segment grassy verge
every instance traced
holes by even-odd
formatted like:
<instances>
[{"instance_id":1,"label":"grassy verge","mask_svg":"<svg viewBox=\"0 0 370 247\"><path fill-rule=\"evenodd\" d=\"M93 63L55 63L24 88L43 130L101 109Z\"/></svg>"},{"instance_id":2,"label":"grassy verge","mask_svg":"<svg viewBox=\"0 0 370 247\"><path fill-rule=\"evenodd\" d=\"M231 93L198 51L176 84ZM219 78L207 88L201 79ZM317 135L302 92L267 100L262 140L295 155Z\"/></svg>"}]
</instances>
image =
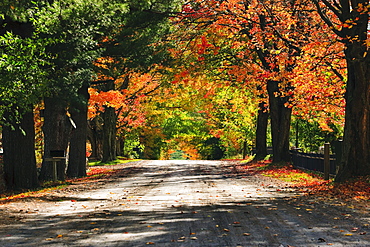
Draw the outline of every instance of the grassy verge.
<instances>
[{"instance_id":1,"label":"grassy verge","mask_svg":"<svg viewBox=\"0 0 370 247\"><path fill-rule=\"evenodd\" d=\"M91 161L87 164L90 166L107 166L121 164L127 163L135 161L139 161L139 159L125 159L118 157L116 160L107 162L95 161Z\"/></svg>"},{"instance_id":2,"label":"grassy verge","mask_svg":"<svg viewBox=\"0 0 370 247\"><path fill-rule=\"evenodd\" d=\"M89 166L87 172L87 176L79 178L67 179L64 181L49 181L41 184L41 187L36 189L32 190L17 192L16 191L12 192L8 192L0 195L0 202L4 203L21 199L26 198L39 197L47 194L53 191L62 189L74 183L82 183L99 179L110 176L120 170L115 170L109 167L113 165L126 163L138 160L126 160L118 159L111 162L104 163L100 162L89 162ZM95 166L108 166L106 167L93 167Z\"/></svg>"}]
</instances>

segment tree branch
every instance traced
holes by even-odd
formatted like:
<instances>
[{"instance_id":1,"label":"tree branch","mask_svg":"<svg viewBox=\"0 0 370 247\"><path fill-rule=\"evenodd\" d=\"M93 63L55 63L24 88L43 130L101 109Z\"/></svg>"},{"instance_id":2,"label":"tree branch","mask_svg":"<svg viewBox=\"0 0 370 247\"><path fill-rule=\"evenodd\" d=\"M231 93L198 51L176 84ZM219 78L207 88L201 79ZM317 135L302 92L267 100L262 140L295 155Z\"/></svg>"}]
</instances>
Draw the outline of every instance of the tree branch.
<instances>
[{"instance_id":1,"label":"tree branch","mask_svg":"<svg viewBox=\"0 0 370 247\"><path fill-rule=\"evenodd\" d=\"M340 31L335 28L333 23L332 22L326 15L322 10L322 9L319 4L318 0L312 0L312 1L315 5L318 13L322 19L329 27L335 34L342 38L344 38L344 34Z\"/></svg>"}]
</instances>

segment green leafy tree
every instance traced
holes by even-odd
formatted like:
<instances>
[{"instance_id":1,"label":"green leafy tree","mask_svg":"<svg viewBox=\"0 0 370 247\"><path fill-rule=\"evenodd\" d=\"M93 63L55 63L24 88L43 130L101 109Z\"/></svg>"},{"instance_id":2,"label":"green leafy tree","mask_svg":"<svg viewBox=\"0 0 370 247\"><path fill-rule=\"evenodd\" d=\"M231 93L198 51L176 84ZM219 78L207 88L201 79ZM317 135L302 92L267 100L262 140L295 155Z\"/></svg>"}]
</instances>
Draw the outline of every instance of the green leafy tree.
<instances>
[{"instance_id":1,"label":"green leafy tree","mask_svg":"<svg viewBox=\"0 0 370 247\"><path fill-rule=\"evenodd\" d=\"M93 61L102 54L102 48L98 47L98 41L107 30L113 25L111 18L121 12L125 12L125 7L121 5L109 4L104 1L81 1L68 0L41 3L29 10L35 27L40 36L54 40L54 43L46 47L51 57L50 61L51 67L47 68L53 71L48 78L48 85L50 89L44 100L45 111L43 128L44 136L44 158L49 158L51 150L62 150L66 152L69 141L71 142L69 165L67 172L70 177L78 177L86 175L86 156L87 120L88 87L93 78ZM44 160L40 176L42 180L50 180L52 176L51 163ZM58 180L65 180L65 162L61 161L58 165Z\"/></svg>"},{"instance_id":2,"label":"green leafy tree","mask_svg":"<svg viewBox=\"0 0 370 247\"><path fill-rule=\"evenodd\" d=\"M3 128L4 169L6 186L10 189L14 189L33 188L38 186L38 182L36 170L35 148L34 141L35 133L33 125L33 104L38 103L46 88L45 84L47 73L41 68L47 65L44 45L50 41L32 35L33 29L29 23L23 21L21 14L15 11L11 11L10 6L3 6L0 21L0 71L1 75L0 82L0 90L1 100L0 109L1 123Z\"/></svg>"}]
</instances>

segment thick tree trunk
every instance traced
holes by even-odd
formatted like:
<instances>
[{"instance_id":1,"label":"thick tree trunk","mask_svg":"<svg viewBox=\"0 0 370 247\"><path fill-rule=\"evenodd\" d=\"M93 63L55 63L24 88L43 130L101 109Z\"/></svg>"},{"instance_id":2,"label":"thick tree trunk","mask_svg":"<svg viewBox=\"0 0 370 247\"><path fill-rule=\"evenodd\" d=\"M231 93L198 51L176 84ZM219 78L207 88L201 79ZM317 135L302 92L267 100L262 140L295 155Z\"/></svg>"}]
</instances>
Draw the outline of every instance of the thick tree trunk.
<instances>
[{"instance_id":1,"label":"thick tree trunk","mask_svg":"<svg viewBox=\"0 0 370 247\"><path fill-rule=\"evenodd\" d=\"M37 175L35 152L35 134L33 113L31 107L30 111L25 113L19 124L17 124L10 120L11 126L3 125L3 147L4 153L3 157L4 169L4 176L7 188L12 190L17 189L28 189L35 188L39 185Z\"/></svg>"},{"instance_id":2,"label":"thick tree trunk","mask_svg":"<svg viewBox=\"0 0 370 247\"><path fill-rule=\"evenodd\" d=\"M369 54L366 53L366 47L365 47L355 43L347 46L346 54L348 75L346 96L345 121L345 125L343 143L343 154L338 173L336 177L336 182L342 182L347 180L350 178L359 176L370 175L370 59Z\"/></svg>"},{"instance_id":3,"label":"thick tree trunk","mask_svg":"<svg viewBox=\"0 0 370 247\"><path fill-rule=\"evenodd\" d=\"M369 15L365 12L357 11L356 5L368 6L369 1L351 1L351 7L344 5L344 0L342 16L344 20L356 20L356 25L349 27L345 27L341 30L341 34L344 38L345 46L345 55L347 63L347 81L346 90L345 125L341 161L338 173L336 177L336 182L342 182L354 177L370 175L370 58L368 44L367 46L369 27Z\"/></svg>"},{"instance_id":4,"label":"thick tree trunk","mask_svg":"<svg viewBox=\"0 0 370 247\"><path fill-rule=\"evenodd\" d=\"M75 128L72 130L72 134L70 142L69 151L69 156L67 172L67 176L73 178L86 176L86 152L87 130L87 107L89 96L88 89L88 85L84 85L83 87L78 90L79 97L80 101L76 102L70 109L71 116L75 124Z\"/></svg>"},{"instance_id":5,"label":"thick tree trunk","mask_svg":"<svg viewBox=\"0 0 370 247\"><path fill-rule=\"evenodd\" d=\"M267 155L267 130L269 114L265 106L265 102L259 103L259 107L257 119L256 140L256 153L255 160L259 160L265 158Z\"/></svg>"},{"instance_id":6,"label":"thick tree trunk","mask_svg":"<svg viewBox=\"0 0 370 247\"><path fill-rule=\"evenodd\" d=\"M40 175L40 179L45 181L49 181L53 179L52 161L45 161L45 158L51 158L50 151L53 150L62 150L66 152L70 136L72 126L70 121L66 113L66 102L58 98L45 98L44 103L45 107L44 114L44 123L43 127L44 137L44 159ZM63 181L65 180L66 161L58 161L57 164L57 172L58 176L57 179Z\"/></svg>"},{"instance_id":7,"label":"thick tree trunk","mask_svg":"<svg viewBox=\"0 0 370 247\"><path fill-rule=\"evenodd\" d=\"M289 139L290 129L291 115L292 109L284 106L288 99L285 97L281 97L277 96L279 93L279 81L268 81L267 87L269 98L270 113L271 123L272 141L273 151L273 162L290 162L291 159L289 151Z\"/></svg>"},{"instance_id":8,"label":"thick tree trunk","mask_svg":"<svg viewBox=\"0 0 370 247\"><path fill-rule=\"evenodd\" d=\"M116 155L116 131L117 133L116 125L117 119L115 111L115 108L109 107L105 107L105 111L103 114L104 125L103 130L103 153L102 162L106 162L115 160L117 156Z\"/></svg>"}]
</instances>

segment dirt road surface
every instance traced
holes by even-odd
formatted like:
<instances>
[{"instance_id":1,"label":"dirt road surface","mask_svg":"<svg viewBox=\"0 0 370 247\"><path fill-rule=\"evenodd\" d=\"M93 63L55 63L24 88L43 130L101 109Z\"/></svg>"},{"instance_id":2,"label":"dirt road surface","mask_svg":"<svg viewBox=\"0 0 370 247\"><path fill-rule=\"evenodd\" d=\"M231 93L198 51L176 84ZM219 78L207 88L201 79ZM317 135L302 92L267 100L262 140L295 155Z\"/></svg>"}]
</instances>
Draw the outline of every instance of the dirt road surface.
<instances>
[{"instance_id":1,"label":"dirt road surface","mask_svg":"<svg viewBox=\"0 0 370 247\"><path fill-rule=\"evenodd\" d=\"M272 179L256 175L241 174L232 169L232 163L224 161L142 161L114 167L122 170L122 174L105 181L96 182L85 188L72 186L38 198L28 199L0 205L0 246L172 246L222 246L274 246L278 247L299 246L370 246L369 213L339 203L335 203L304 196L299 193Z\"/></svg>"}]
</instances>

